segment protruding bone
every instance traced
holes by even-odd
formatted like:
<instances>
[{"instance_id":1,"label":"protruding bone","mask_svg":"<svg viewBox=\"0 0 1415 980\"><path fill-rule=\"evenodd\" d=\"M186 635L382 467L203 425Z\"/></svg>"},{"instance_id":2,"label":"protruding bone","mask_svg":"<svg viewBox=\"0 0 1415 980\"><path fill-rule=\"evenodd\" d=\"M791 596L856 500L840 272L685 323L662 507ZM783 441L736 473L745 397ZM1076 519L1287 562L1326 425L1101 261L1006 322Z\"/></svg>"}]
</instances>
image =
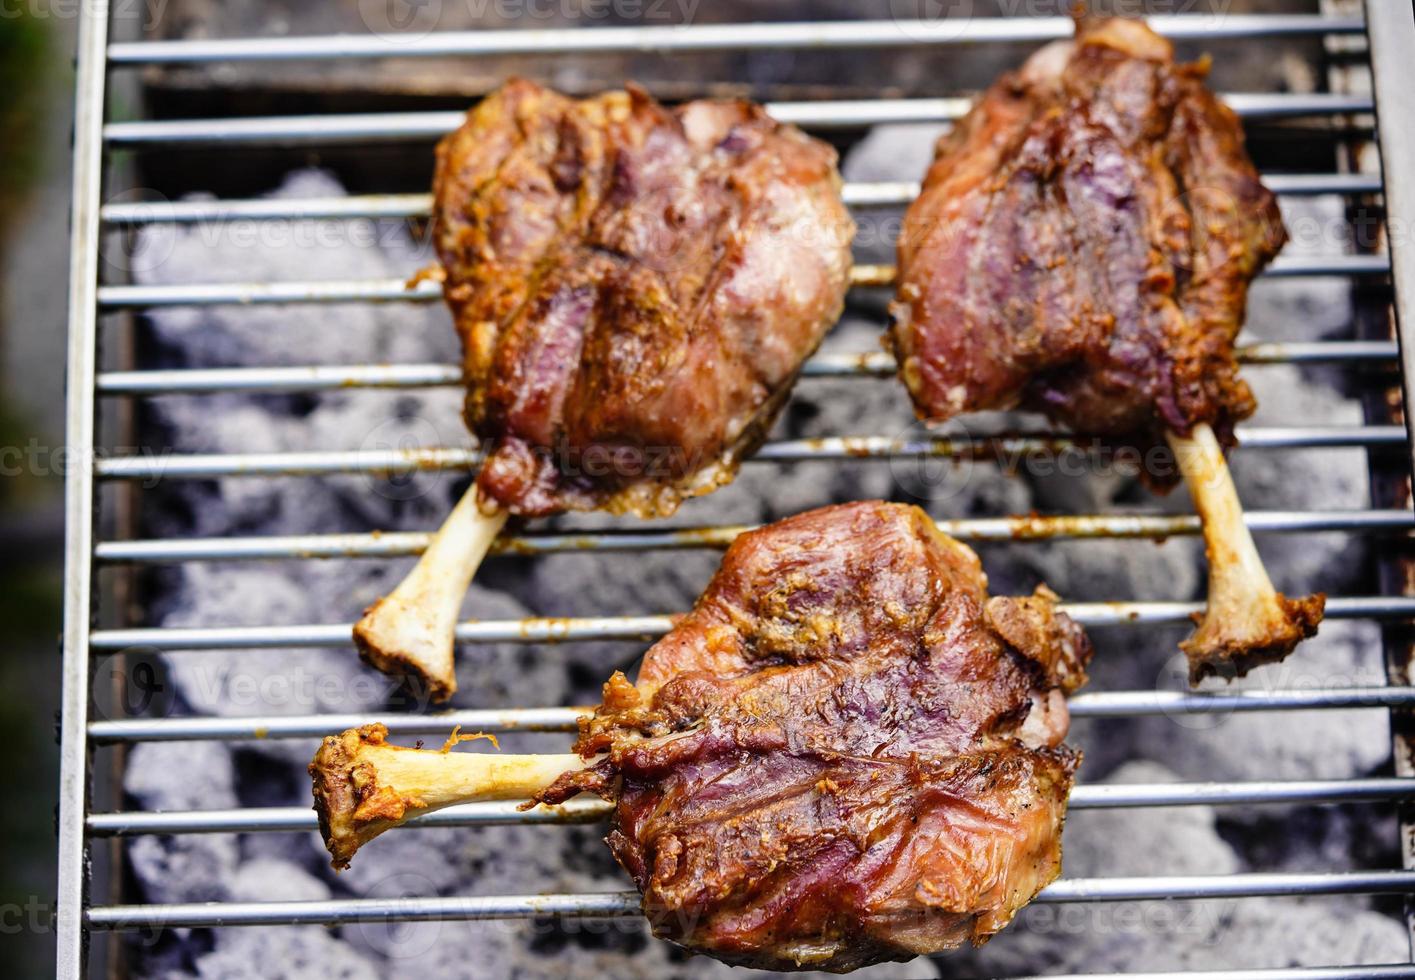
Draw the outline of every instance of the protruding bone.
<instances>
[{"instance_id":1,"label":"protruding bone","mask_svg":"<svg viewBox=\"0 0 1415 980\"><path fill-rule=\"evenodd\" d=\"M509 515L501 508L490 509L473 484L429 543L419 562L393 592L371 605L354 628L353 637L363 659L383 672L415 675L426 684L433 701L445 701L456 689L453 656L455 628L461 605L475 572Z\"/></svg>"},{"instance_id":2,"label":"protruding bone","mask_svg":"<svg viewBox=\"0 0 1415 980\"><path fill-rule=\"evenodd\" d=\"M523 799L534 796L566 772L583 768L593 763L573 754L508 755L450 751L458 738L455 734L442 750L418 749L388 744L386 726L373 724L325 738L309 767L320 828L335 869L345 868L358 848L386 830L419 815L460 803Z\"/></svg>"},{"instance_id":3,"label":"protruding bone","mask_svg":"<svg viewBox=\"0 0 1415 980\"><path fill-rule=\"evenodd\" d=\"M1208 424L1199 424L1188 438L1172 433L1167 436L1201 519L1209 567L1208 601L1202 621L1192 635L1180 645L1189 659L1191 685L1210 675L1232 679L1259 665L1283 660L1301 640L1315 634L1323 614L1325 594L1290 600L1275 590L1246 525L1238 495L1217 438Z\"/></svg>"}]
</instances>

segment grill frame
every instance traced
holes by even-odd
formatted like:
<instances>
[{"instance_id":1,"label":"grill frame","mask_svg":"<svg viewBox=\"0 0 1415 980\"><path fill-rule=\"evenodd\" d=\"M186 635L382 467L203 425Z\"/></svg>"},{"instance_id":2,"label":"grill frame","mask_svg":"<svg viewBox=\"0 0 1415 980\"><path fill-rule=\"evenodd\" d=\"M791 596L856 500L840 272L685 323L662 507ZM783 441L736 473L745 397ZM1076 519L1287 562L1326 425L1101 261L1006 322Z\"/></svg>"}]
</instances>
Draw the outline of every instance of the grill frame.
<instances>
[{"instance_id":1,"label":"grill frame","mask_svg":"<svg viewBox=\"0 0 1415 980\"><path fill-rule=\"evenodd\" d=\"M89 906L87 893L89 840L143 833L306 830L313 816L295 808L158 815L89 813L89 761L93 748L161 738L309 737L370 719L339 716L90 721L94 657L138 644L190 651L248 646L347 646L347 625L191 630L95 629L95 571L102 564L268 557L379 557L418 553L427 535L340 535L282 539L213 539L194 543L146 542L146 550L95 540L99 482L163 478L459 469L476 464L475 452L452 448L390 458L338 452L186 457L158 474L139 457L99 457L96 423L101 398L181 392L318 390L349 385L392 388L456 384L447 366L99 372L99 315L138 307L262 302L427 301L441 294L425 285L409 292L400 281L138 287L100 284L98 247L103 224L307 217L413 217L426 212L426 195L383 195L324 202L217 201L193 205L102 205L104 150L110 148L419 139L440 135L460 122L460 113L406 113L113 123L103 117L109 69L233 61L503 54L899 45L898 22L435 34L396 48L380 38L347 37L108 43L109 3L84 5L79 33L69 323L67 445L82 461L66 477L66 551L59 833L58 976L83 977L89 933L129 925L196 925L494 918L552 913L569 915L638 914L633 893L310 903L231 903L219 906ZM1229 100L1246 117L1369 113L1380 102L1379 138L1394 160L1415 159L1415 29L1401 17L1399 0L1368 0L1366 19L1326 16L1153 17L1150 23L1170 37L1193 39L1295 35L1369 36L1377 97L1237 95ZM1037 899L1052 902L1306 894L1415 894L1415 871L1061 880ZM1415 246L1396 240L1390 254L1279 262L1273 274L1394 276L1398 340L1259 345L1248 352L1249 363L1367 362L1402 365L1407 404L1415 394L1415 346L1403 334L1415 321ZM1391 779L1077 788L1076 807L1411 799L1415 778ZM1077 696L1076 716L1415 706L1415 687L1209 695L1126 692ZM1085 515L1072 518L941 522L960 537L1153 537L1197 533L1197 520L1149 515ZM650 639L672 623L661 617L468 623L458 633L463 642L541 642L599 637ZM777 104L774 114L814 128L957 118L967 98ZM506 545L536 552L723 546L740 527L524 537ZM924 445L846 437L770 444L760 462L973 453L972 441L933 440ZM457 723L484 730L570 730L578 709L512 709L389 716L395 732L435 732ZM1368 425L1347 429L1250 429L1240 433L1243 449L1355 445L1373 451L1411 448L1403 427ZM965 26L911 24L912 43L1040 42L1069 34L1067 18L972 20ZM1389 214L1415 219L1415 178L1394 168L1383 181L1360 175L1297 175L1273 181L1281 193L1385 193ZM1406 510L1327 514L1249 513L1255 531L1409 532L1415 521ZM582 803L513 818L502 805L450 809L417 822L427 826L589 820L595 805ZM1071 611L1090 624L1176 622L1188 616L1194 603L1077 603ZM1415 598L1374 596L1333 599L1329 615L1415 620ZM1224 972L1234 978L1411 976L1410 965ZM806 373L827 377L888 375L889 359L871 355L816 359ZM898 203L914 184L855 186L847 194L855 206ZM984 438L1010 446L1075 444L1075 438L1006 434ZM863 285L887 285L890 270L880 266L858 278Z\"/></svg>"}]
</instances>

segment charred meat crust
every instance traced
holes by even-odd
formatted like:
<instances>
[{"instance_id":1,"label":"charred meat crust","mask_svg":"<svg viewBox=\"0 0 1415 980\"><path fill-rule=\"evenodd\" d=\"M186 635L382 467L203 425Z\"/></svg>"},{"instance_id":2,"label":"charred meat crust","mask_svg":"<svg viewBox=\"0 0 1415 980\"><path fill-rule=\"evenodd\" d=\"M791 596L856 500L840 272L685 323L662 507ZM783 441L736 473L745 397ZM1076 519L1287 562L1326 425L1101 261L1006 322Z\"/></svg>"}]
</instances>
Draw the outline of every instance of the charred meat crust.
<instances>
[{"instance_id":1,"label":"charred meat crust","mask_svg":"<svg viewBox=\"0 0 1415 980\"><path fill-rule=\"evenodd\" d=\"M377 783L375 769L359 761L359 750L366 745L381 745L386 743L387 728L380 724L373 724L326 737L308 768L313 784L313 794L322 837L331 855L335 869L345 868L372 828L401 820L411 802Z\"/></svg>"},{"instance_id":2,"label":"charred meat crust","mask_svg":"<svg viewBox=\"0 0 1415 980\"><path fill-rule=\"evenodd\" d=\"M1256 638L1252 630L1239 629L1237 623L1224 621L1220 618L1210 620L1210 629L1204 629L1204 616L1194 635L1179 644L1190 663L1189 681L1194 686L1209 676L1230 680L1244 676L1257 667L1282 661L1303 641L1315 635L1323 618L1326 598L1324 593L1293 599L1277 592L1272 598L1277 607L1270 619L1261 624L1261 632Z\"/></svg>"}]
</instances>

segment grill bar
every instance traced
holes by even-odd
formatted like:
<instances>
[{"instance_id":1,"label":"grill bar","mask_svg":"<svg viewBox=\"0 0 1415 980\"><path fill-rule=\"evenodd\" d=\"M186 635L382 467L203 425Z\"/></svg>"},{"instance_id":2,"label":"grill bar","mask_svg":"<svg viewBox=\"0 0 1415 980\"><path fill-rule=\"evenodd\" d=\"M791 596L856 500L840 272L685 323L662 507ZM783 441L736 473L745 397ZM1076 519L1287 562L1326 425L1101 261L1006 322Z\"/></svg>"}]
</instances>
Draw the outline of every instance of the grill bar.
<instances>
[{"instance_id":1,"label":"grill bar","mask_svg":"<svg viewBox=\"0 0 1415 980\"><path fill-rule=\"evenodd\" d=\"M99 562L148 564L208 560L383 558L422 554L432 533L391 532L383 533L141 540L100 542L95 553ZM974 518L934 521L941 531L964 542L1117 538L1159 539L1200 534L1198 515L1096 514L1073 516L1022 516L1002 518ZM512 536L497 540L493 554L535 555L571 552L623 552L724 548L751 526L731 525L654 531L579 532ZM1247 526L1259 533L1403 532L1415 529L1415 513L1400 510L1245 512Z\"/></svg>"},{"instance_id":2,"label":"grill bar","mask_svg":"<svg viewBox=\"0 0 1415 980\"><path fill-rule=\"evenodd\" d=\"M274 902L207 903L92 907L87 914L88 925L97 929L129 929L143 927L210 927L277 924L334 925L355 922L478 920L537 917L619 917L640 915L639 895L633 891L608 893L523 896L407 898ZM1252 873L1223 876L1195 876L1169 875L1084 879L1062 879L1045 888L1033 901L1047 904L1163 900L1370 894L1400 894L1415 891L1415 871L1362 871L1358 872Z\"/></svg>"},{"instance_id":3,"label":"grill bar","mask_svg":"<svg viewBox=\"0 0 1415 980\"><path fill-rule=\"evenodd\" d=\"M558 54L647 53L792 49L855 49L925 45L963 45L985 43L1038 43L1072 36L1073 23L1066 17L1031 18L919 19L862 20L808 23L767 23L606 28L435 32L423 37L390 38L352 35L115 43L108 47L108 61L114 66L193 64L245 61L305 61L364 58ZM1364 25L1359 18L1300 15L1260 16L1230 14L1223 16L1154 16L1146 19L1157 32L1174 40L1208 40L1363 33Z\"/></svg>"},{"instance_id":4,"label":"grill bar","mask_svg":"<svg viewBox=\"0 0 1415 980\"><path fill-rule=\"evenodd\" d=\"M424 279L410 285L405 279L350 280L134 285L107 285L99 288L99 305L106 310L185 306L401 302L431 302L442 300L442 285ZM1335 255L1326 257L1280 256L1262 274L1271 277L1347 276L1386 275L1389 271L1389 259L1380 255ZM894 282L895 271L892 266L864 265L854 268L851 282L860 287L888 286Z\"/></svg>"},{"instance_id":5,"label":"grill bar","mask_svg":"<svg viewBox=\"0 0 1415 980\"><path fill-rule=\"evenodd\" d=\"M90 833L102 837L127 837L147 835L270 832L307 832L318 830L317 817L310 807L291 806L179 812L148 812L144 811L91 814L87 822ZM593 823L603 819L612 811L613 806L597 798L571 800L554 808L542 805L528 811L518 811L519 801L476 803L451 807L409 820L404 826L443 827ZM1407 795L1402 791L1389 799Z\"/></svg>"},{"instance_id":6,"label":"grill bar","mask_svg":"<svg viewBox=\"0 0 1415 980\"><path fill-rule=\"evenodd\" d=\"M319 738L337 731L377 722L397 736L443 735L458 724L466 730L499 733L522 732L576 732L579 718L593 711L589 708L564 707L523 709L471 709L425 714L393 713L324 714L299 716L138 718L90 722L89 735L96 744L109 745L148 741L179 741L199 739L240 740L282 738ZM1243 691L1223 693L1166 691L1130 691L1078 694L1068 700L1069 710L1075 718L1100 718L1222 714L1273 711L1415 707L1415 688L1378 686L1299 690Z\"/></svg>"},{"instance_id":7,"label":"grill bar","mask_svg":"<svg viewBox=\"0 0 1415 980\"><path fill-rule=\"evenodd\" d=\"M97 652L117 652L136 647L152 650L187 651L283 647L328 648L349 646L352 624L311 624L279 626L173 627L93 630L90 646ZM577 641L650 641L670 631L677 615L531 619L516 620L486 620L461 622L456 628L457 641L467 643L553 643ZM1202 602L1116 601L1112 602L1064 603L1059 607L1084 626L1150 625L1185 623L1204 609ZM1415 618L1415 596L1329 597L1326 606L1326 619L1401 620Z\"/></svg>"},{"instance_id":8,"label":"grill bar","mask_svg":"<svg viewBox=\"0 0 1415 980\"><path fill-rule=\"evenodd\" d=\"M102 220L111 224L177 224L241 220L351 219L358 218L422 218L430 215L431 194L384 194L327 198L122 202L106 204L101 211ZM1382 192L1382 179L1371 174L1270 174L1263 177L1266 187L1283 196L1307 196L1327 194L1373 194ZM842 194L845 204L856 207L906 206L917 196L920 186L917 182L895 182L845 183Z\"/></svg>"},{"instance_id":9,"label":"grill bar","mask_svg":"<svg viewBox=\"0 0 1415 980\"><path fill-rule=\"evenodd\" d=\"M104 125L104 140L112 148L138 148L156 146L267 144L292 145L435 139L460 126L465 116L460 111L395 112L119 122ZM961 118L972 105L972 97L943 98L835 100L766 103L765 108L776 120L818 130L848 129L888 123L946 122ZM1363 114L1373 111L1372 99L1364 96L1327 93L1229 93L1222 98L1243 119L1258 119Z\"/></svg>"},{"instance_id":10,"label":"grill bar","mask_svg":"<svg viewBox=\"0 0 1415 980\"><path fill-rule=\"evenodd\" d=\"M463 380L460 367L452 364L417 364L193 369L104 372L97 377L99 394L140 396L170 394L302 392L364 388L390 388L397 389L460 386ZM1251 365L1315 363L1393 363L1398 356L1397 343L1381 341L1332 341L1254 344L1238 349L1239 362ZM806 363L802 375L809 378L875 378L893 376L897 362L885 351L864 351L857 353L818 354Z\"/></svg>"},{"instance_id":11,"label":"grill bar","mask_svg":"<svg viewBox=\"0 0 1415 980\"><path fill-rule=\"evenodd\" d=\"M75 980L85 973L87 946L84 917L89 885L89 854L84 822L90 803L89 747L86 728L90 707L91 664L88 649L94 604L92 553L95 517L94 476L89 465L72 466L65 476L65 550L60 737L57 879L57 899L54 922L57 977ZM67 350L65 446L80 459L87 459L97 442L95 382L98 364L97 315L99 210L103 195L103 151L101 133L104 118L105 84L104 56L108 31L108 4L100 0L81 9L76 52L76 93L73 132L73 180L70 207L70 264L68 280Z\"/></svg>"},{"instance_id":12,"label":"grill bar","mask_svg":"<svg viewBox=\"0 0 1415 980\"><path fill-rule=\"evenodd\" d=\"M1377 778L1369 779L1316 781L1165 784L1080 785L1071 792L1068 808L1074 810L1148 807L1360 803L1410 799L1415 796L1415 779ZM307 832L319 829L313 809L293 806L180 812L128 812L93 814L88 817L88 830L97 837L245 832ZM534 824L587 824L607 817L614 807L608 802L588 798L553 807L540 806L527 811L519 811L520 801L476 803L453 806L407 821L409 827L455 827Z\"/></svg>"},{"instance_id":13,"label":"grill bar","mask_svg":"<svg viewBox=\"0 0 1415 980\"><path fill-rule=\"evenodd\" d=\"M1415 56L1415 28L1399 4L1389 5L1376 0L1374 43L1371 52L1374 86L1380 101L1379 140L1383 170L1392 175L1391 215L1402 216L1407 223L1415 213L1415 191L1406 168L1410 153L1415 150L1415 83L1410 59ZM1403 340L1404 393L1407 406L1415 392L1415 351L1406 335L1415 325L1415 252L1405 231L1391 228L1390 240L1395 256L1394 277L1399 285L1399 293L1394 299L1393 308L1398 334ZM1407 423L1412 422L1407 410Z\"/></svg>"},{"instance_id":14,"label":"grill bar","mask_svg":"<svg viewBox=\"0 0 1415 980\"><path fill-rule=\"evenodd\" d=\"M1415 395L1415 349L1411 335L1415 327L1415 249L1409 239L1408 228L1415 215L1415 186L1408 164L1415 147L1415 20L1401 4L1369 0L1364 5L1371 11L1370 49L1372 84L1379 105L1377 142L1381 168L1389 179L1387 235L1392 256L1392 281L1394 288L1390 312L1395 334L1401 339L1403 384L1401 416L1411 426L1412 399ZM1395 771L1409 773L1415 756L1410 715L1391 717ZM1387 636L1384 651L1390 679L1410 676L1412 651L1408 636ZM1409 812L1402 812L1398 828L1402 863L1408 869L1415 867L1415 825ZM1406 592L1411 591L1409 578L1410 562L1408 557L1392 559L1385 567L1389 580L1402 583ZM1415 900L1407 896L1403 911L1415 963ZM1407 487L1393 491L1408 497L1411 487ZM1387 411L1394 416L1397 411L1392 405Z\"/></svg>"},{"instance_id":15,"label":"grill bar","mask_svg":"<svg viewBox=\"0 0 1415 980\"><path fill-rule=\"evenodd\" d=\"M152 480L228 477L308 476L359 473L387 475L426 471L467 470L480 464L481 452L467 447L432 447L395 450L302 451L238 454L177 454L155 453L138 456L117 456L95 461L94 471L101 479ZM952 437L877 436L841 437L767 442L745 464L815 462L926 457L1008 460L1024 458L1028 454L1086 451L1086 438L1045 434ZM1382 448L1406 446L1405 428L1398 426L1364 426L1278 427L1240 427L1236 433L1240 449Z\"/></svg>"}]
</instances>

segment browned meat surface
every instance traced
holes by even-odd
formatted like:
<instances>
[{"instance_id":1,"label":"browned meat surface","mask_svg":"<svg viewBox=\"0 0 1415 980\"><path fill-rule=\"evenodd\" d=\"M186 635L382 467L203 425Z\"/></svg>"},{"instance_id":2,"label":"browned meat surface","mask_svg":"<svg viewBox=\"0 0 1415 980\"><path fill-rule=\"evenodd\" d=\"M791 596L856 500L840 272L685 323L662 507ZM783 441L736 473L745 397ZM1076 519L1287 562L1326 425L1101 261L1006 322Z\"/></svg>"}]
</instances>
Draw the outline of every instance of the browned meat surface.
<instances>
[{"instance_id":1,"label":"browned meat surface","mask_svg":"<svg viewBox=\"0 0 1415 980\"><path fill-rule=\"evenodd\" d=\"M1107 19L1081 25L1076 40L1049 45L989 88L962 122L939 142L921 194L907 214L899 249L900 280L889 337L920 416L942 420L968 411L1017 407L1040 411L1075 431L1147 443L1206 422L1223 438L1256 407L1248 387L1238 378L1232 343L1242 323L1248 284L1286 240L1279 212L1245 152L1239 120L1204 86L1205 64L1175 64L1171 46L1138 21Z\"/></svg>"},{"instance_id":2,"label":"browned meat surface","mask_svg":"<svg viewBox=\"0 0 1415 980\"><path fill-rule=\"evenodd\" d=\"M644 909L660 936L729 962L766 968L842 970L987 941L1059 873L1061 824L1079 755L1062 743L1069 724L1064 695L1083 684L1090 643L1044 588L1029 598L987 597L985 576L973 551L942 535L917 507L872 502L828 506L739 537L693 611L646 655L637 685L617 673L605 687L604 703L584 726L576 750L587 759L606 754L589 768L566 773L538 798L556 802L588 789L618 802L607 843L642 891Z\"/></svg>"},{"instance_id":3,"label":"browned meat surface","mask_svg":"<svg viewBox=\"0 0 1415 980\"><path fill-rule=\"evenodd\" d=\"M489 452L477 482L483 495L511 512L527 515L600 507L650 516L671 513L683 498L730 481L738 463L762 439L803 362L838 315L848 283L853 226L842 204L834 149L770 118L756 104L705 100L668 110L637 88L577 101L518 79L480 103L438 147L435 183L435 241L445 272L445 294L464 344L468 423Z\"/></svg>"},{"instance_id":4,"label":"browned meat surface","mask_svg":"<svg viewBox=\"0 0 1415 980\"><path fill-rule=\"evenodd\" d=\"M1282 659L1318 629L1325 597L1290 599L1274 590L1242 518L1241 507L1221 453L1236 424L1256 409L1250 389L1238 376L1233 344L1243 322L1248 286L1287 238L1274 198L1262 185L1245 149L1239 120L1204 85L1206 64L1175 64L1171 45L1137 21L1114 18L1078 22L1076 40L1049 45L989 88L959 125L940 141L920 195L907 213L899 248L899 285L887 337L920 417L939 421L970 411L1018 407L1043 413L1072 430L1142 447L1167 444L1177 459L1175 471L1147 465L1140 476L1162 491L1184 476L1202 516L1211 572L1207 615L1184 647L1193 679L1240 676L1253 667Z\"/></svg>"},{"instance_id":5,"label":"browned meat surface","mask_svg":"<svg viewBox=\"0 0 1415 980\"><path fill-rule=\"evenodd\" d=\"M694 102L670 111L636 88L576 102L526 81L513 80L478 105L438 147L434 187L434 234L446 296L463 343L467 420L486 452L475 485L449 515L414 568L392 592L367 608L352 633L362 657L379 670L413 677L437 701L455 691L454 634L466 588L509 514L532 516L598 508L655 517L672 513L684 497L708 492L732 479L739 464L764 438L803 363L839 314L849 281L852 225L841 199L834 149L768 117L760 107L744 102Z\"/></svg>"}]
</instances>

